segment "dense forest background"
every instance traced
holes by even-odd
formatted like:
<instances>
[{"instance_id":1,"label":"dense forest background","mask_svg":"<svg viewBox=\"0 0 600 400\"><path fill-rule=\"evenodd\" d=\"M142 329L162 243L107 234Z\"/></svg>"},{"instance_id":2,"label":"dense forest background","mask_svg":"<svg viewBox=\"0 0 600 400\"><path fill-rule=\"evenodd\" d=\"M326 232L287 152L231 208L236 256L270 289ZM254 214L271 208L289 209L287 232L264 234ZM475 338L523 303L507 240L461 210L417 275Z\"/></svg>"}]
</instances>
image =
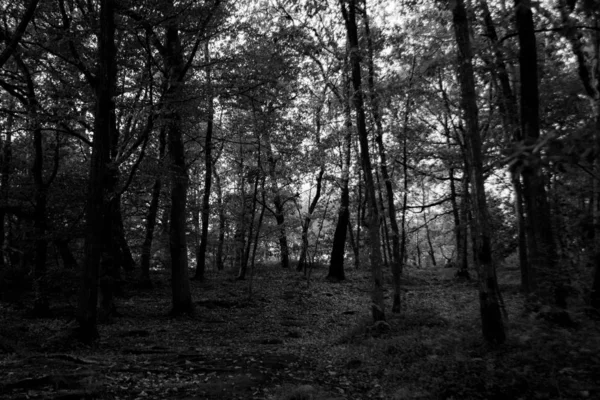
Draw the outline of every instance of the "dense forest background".
<instances>
[{"instance_id":1,"label":"dense forest background","mask_svg":"<svg viewBox=\"0 0 600 400\"><path fill-rule=\"evenodd\" d=\"M471 315L486 346L511 346L513 314L562 329L593 329L600 307L600 5L594 0L401 0L289 0L236 2L224 0L30 0L0 3L0 291L6 321L59 319L68 321L63 330L83 344L97 346L105 328L145 307L131 299L132 293L169 293L169 316L197 320L207 306L231 308L217 281L245 295L249 305L260 286L268 292L292 282L305 293L329 293L337 283L352 289L344 301L362 304L350 313L370 314L363 331L375 338L391 334L414 313L408 294L415 285L451 278L455 289L440 288L437 301L459 301L464 291L473 294ZM13 331L0 332L0 344L10 354ZM599 388L576 388L575 392L587 397ZM317 396L310 388L304 396Z\"/></svg>"}]
</instances>

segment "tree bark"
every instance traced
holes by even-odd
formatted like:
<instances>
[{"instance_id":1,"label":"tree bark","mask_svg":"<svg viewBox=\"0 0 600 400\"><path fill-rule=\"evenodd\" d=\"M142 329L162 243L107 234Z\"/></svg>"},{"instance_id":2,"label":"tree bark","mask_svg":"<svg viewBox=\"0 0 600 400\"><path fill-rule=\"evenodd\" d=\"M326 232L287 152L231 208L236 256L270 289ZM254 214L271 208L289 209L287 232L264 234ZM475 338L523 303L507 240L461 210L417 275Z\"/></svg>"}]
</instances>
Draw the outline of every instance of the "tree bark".
<instances>
[{"instance_id":1,"label":"tree bark","mask_svg":"<svg viewBox=\"0 0 600 400\"><path fill-rule=\"evenodd\" d=\"M54 243L58 252L58 253L63 261L63 268L67 270L74 270L79 267L77 261L74 256L69 247L68 241L64 239L55 239Z\"/></svg>"},{"instance_id":2,"label":"tree bark","mask_svg":"<svg viewBox=\"0 0 600 400\"><path fill-rule=\"evenodd\" d=\"M559 0L559 8L564 28L562 32L569 41L578 65L578 73L592 106L595 129L594 139L597 147L600 146L600 64L597 60L600 56L600 32L597 30L589 36L588 43L583 42L584 35L578 34L575 27L578 22L569 14L573 11L573 7L568 7L565 0ZM590 304L596 311L600 313L600 181L598 177L600 173L600 157L596 155L593 166L594 174L592 186L592 200L590 204L593 208L591 213L593 217L594 235L592 242L592 261L594 265L593 280L590 295ZM592 20L590 24L598 27L600 23L598 13L593 10L594 2L583 3L583 6ZM586 54L590 49L594 50L592 54Z\"/></svg>"},{"instance_id":3,"label":"tree bark","mask_svg":"<svg viewBox=\"0 0 600 400\"><path fill-rule=\"evenodd\" d=\"M530 280L533 289L548 303L555 303L560 306L566 306L566 298L560 297L561 290L558 276L553 228L551 224L550 213L539 156L532 154L529 158L527 164L522 167L523 189L527 219L527 224L530 228L528 254L530 263L532 268ZM521 129L525 146L535 145L540 136L538 75L537 50L534 26L530 0L515 0L516 24L518 32L520 49L519 54L521 91Z\"/></svg>"},{"instance_id":4,"label":"tree bark","mask_svg":"<svg viewBox=\"0 0 600 400\"><path fill-rule=\"evenodd\" d=\"M350 93L347 89L348 96L342 100L344 101L345 130L343 144L344 150L342 164L342 172L340 190L340 205L338 211L338 218L334 234L327 279L337 281L341 281L345 279L344 261L347 229L349 229L352 238L352 228L350 225L350 213L349 182L351 159L352 137L352 125L350 103ZM358 265L358 260L359 256L358 249L358 242L353 247L355 259L355 264ZM347 85L349 90L349 82L347 79Z\"/></svg>"},{"instance_id":5,"label":"tree bark","mask_svg":"<svg viewBox=\"0 0 600 400\"><path fill-rule=\"evenodd\" d=\"M170 156L170 166L171 188L170 198L171 202L169 236L169 245L171 260L172 307L171 314L176 315L193 312L193 305L191 296L188 272L188 261L186 231L188 177L185 156L182 127L182 117L178 104L183 95L184 84L182 80L184 69L183 49L181 43L177 23L174 18L166 25L166 40L164 48L164 60L168 83L165 95L165 113L167 136L167 143Z\"/></svg>"},{"instance_id":6,"label":"tree bark","mask_svg":"<svg viewBox=\"0 0 600 400\"><path fill-rule=\"evenodd\" d=\"M369 237L371 269L373 282L371 311L374 322L385 321L385 308L383 294L383 281L380 232L379 225L379 215L371 162L369 151L368 137L364 106L358 35L356 23L356 7L355 0L341 0L342 14L345 20L352 73L352 81L354 92L353 98L356 115L356 122L360 146L362 167L364 174L366 196L368 200L369 210Z\"/></svg>"},{"instance_id":7,"label":"tree bark","mask_svg":"<svg viewBox=\"0 0 600 400\"><path fill-rule=\"evenodd\" d=\"M321 195L322 184L322 180L325 170L324 164L322 164L316 178L317 185L316 186L316 193L309 206L307 214L304 219L302 223L302 246L300 255L297 267L297 271L301 271L306 268L306 256L308 248L308 232L314 211L319 200ZM334 235L334 241L335 239L335 233Z\"/></svg>"},{"instance_id":8,"label":"tree bark","mask_svg":"<svg viewBox=\"0 0 600 400\"><path fill-rule=\"evenodd\" d=\"M155 179L151 191L151 198L149 208L146 217L146 225L144 241L142 245L140 267L141 271L140 280L140 285L143 287L149 288L153 285L150 276L150 264L152 253L152 246L160 199L160 195L162 186L162 181L159 174ZM159 133L159 144L158 159L159 165L162 165L164 157L166 145L166 130L163 126Z\"/></svg>"},{"instance_id":9,"label":"tree bark","mask_svg":"<svg viewBox=\"0 0 600 400\"><path fill-rule=\"evenodd\" d=\"M100 0L100 29L98 37L98 66L95 85L96 102L93 140L86 214L86 235L84 249L84 262L82 266L82 280L78 300L78 304L76 316L79 326L78 336L81 341L89 343L98 338L97 323L98 279L100 260L105 247L105 237L112 232L106 231L104 219L107 213L107 202L108 194L105 189L110 185L108 166L110 159L111 140L115 133L116 129L114 95L116 91L116 60L114 10L114 0Z\"/></svg>"},{"instance_id":10,"label":"tree bark","mask_svg":"<svg viewBox=\"0 0 600 400\"><path fill-rule=\"evenodd\" d=\"M271 143L269 131L265 134L266 144L266 153L269 169L269 173L271 181L271 190L273 194L273 200L275 215L279 233L278 239L280 247L280 252L281 266L285 269L289 268L289 249L287 240L287 236L285 224L284 205L279 189L277 179L276 165L277 161L274 156Z\"/></svg>"},{"instance_id":11,"label":"tree bark","mask_svg":"<svg viewBox=\"0 0 600 400\"><path fill-rule=\"evenodd\" d=\"M465 140L469 161L471 179L473 183L472 194L472 205L474 213L474 221L473 228L476 239L476 259L479 272L479 295L483 337L487 342L499 344L506 340L506 329L501 306L501 299L496 277L491 248L491 230L484 187L483 167L480 132L479 132L474 73L473 69L469 27L466 9L463 0L457 0L452 4L453 24L458 50L457 56L462 108L466 125Z\"/></svg>"},{"instance_id":12,"label":"tree bark","mask_svg":"<svg viewBox=\"0 0 600 400\"><path fill-rule=\"evenodd\" d=\"M494 48L495 66L495 73L500 84L501 94L501 99L498 104L504 129L506 133L514 142L518 143L523 139L519 123L518 109L517 100L511 87L510 80L505 60L505 56L501 50L499 39L495 27L488 5L487 0L480 0L484 23L487 35ZM519 173L512 168L511 176L515 193L514 203L517 222L518 236L518 244L519 264L521 271L521 286L525 293L530 293L533 289L533 282L527 254L527 249L526 226L524 218L522 187L520 180Z\"/></svg>"},{"instance_id":13,"label":"tree bark","mask_svg":"<svg viewBox=\"0 0 600 400\"><path fill-rule=\"evenodd\" d=\"M49 315L50 309L47 285L47 240L46 236L47 222L47 192L48 186L44 181L44 144L41 123L39 119L39 104L36 96L33 79L28 68L17 54L15 60L24 77L26 84L26 95L23 99L23 104L27 111L28 127L32 134L33 160L31 171L34 189L34 208L33 212L34 232L34 249L33 278L34 299L33 314L42 317Z\"/></svg>"},{"instance_id":14,"label":"tree bark","mask_svg":"<svg viewBox=\"0 0 600 400\"><path fill-rule=\"evenodd\" d=\"M225 233L225 224L226 220L224 207L223 203L223 199L221 182L220 177L217 172L215 167L213 171L215 180L215 184L217 193L217 205L219 217L218 236L217 251L215 256L216 260L216 266L219 271L224 269L223 257L223 253Z\"/></svg>"},{"instance_id":15,"label":"tree bark","mask_svg":"<svg viewBox=\"0 0 600 400\"><path fill-rule=\"evenodd\" d=\"M365 0L363 16L367 46L368 84L372 110L372 114L376 129L376 133L375 140L377 145L379 156L379 165L382 178L384 182L387 199L387 206L390 224L392 245L391 264L393 279L393 286L394 290L392 312L395 313L400 313L400 303L402 263L400 244L400 234L397 219L396 206L394 200L394 193L391 179L388 169L387 154L383 142L383 129L379 99L375 87L374 53L372 39L369 26L369 20L366 9L366 0Z\"/></svg>"},{"instance_id":16,"label":"tree bark","mask_svg":"<svg viewBox=\"0 0 600 400\"><path fill-rule=\"evenodd\" d=\"M208 66L206 72L207 80L206 84L208 91L208 115L205 142L205 171L204 190L202 203L201 220L201 233L200 244L196 256L197 262L196 271L194 279L202 281L205 279L206 259L206 252L208 240L208 230L210 211L210 199L212 180L212 169L213 165L212 154L212 141L214 118L214 109L212 87L212 80L210 64L209 46L207 41L205 49L205 61Z\"/></svg>"},{"instance_id":17,"label":"tree bark","mask_svg":"<svg viewBox=\"0 0 600 400\"><path fill-rule=\"evenodd\" d=\"M2 206L8 205L9 187L9 179L11 170L12 156L12 132L14 120L12 112L7 119L7 123L5 127L5 139L2 143L0 137L0 142L2 145L0 157L0 201ZM5 231L6 213L4 207L0 207L0 268L5 267L5 239ZM8 107L12 110L15 104L13 99L11 99Z\"/></svg>"},{"instance_id":18,"label":"tree bark","mask_svg":"<svg viewBox=\"0 0 600 400\"><path fill-rule=\"evenodd\" d=\"M14 33L10 34L10 40L7 45L4 49L0 54L0 70L5 63L15 51L17 48L18 44L26 30L28 25L33 18L38 4L40 0L31 0L27 6L24 14Z\"/></svg>"}]
</instances>

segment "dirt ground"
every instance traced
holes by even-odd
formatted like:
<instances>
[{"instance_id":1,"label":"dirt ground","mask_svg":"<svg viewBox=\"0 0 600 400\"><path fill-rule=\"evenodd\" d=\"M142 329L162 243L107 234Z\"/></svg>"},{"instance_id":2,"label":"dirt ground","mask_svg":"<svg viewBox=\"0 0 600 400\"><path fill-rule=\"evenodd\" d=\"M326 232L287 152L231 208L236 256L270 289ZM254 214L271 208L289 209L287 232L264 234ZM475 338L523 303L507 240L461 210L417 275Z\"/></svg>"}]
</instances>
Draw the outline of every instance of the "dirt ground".
<instances>
[{"instance_id":1,"label":"dirt ground","mask_svg":"<svg viewBox=\"0 0 600 400\"><path fill-rule=\"evenodd\" d=\"M294 271L286 271L273 267L258 267L251 280L236 281L230 272L210 272L205 283L191 282L197 313L188 317L169 319L170 291L166 274L157 272L153 290L127 288L117 304L120 315L112 324L100 326L101 340L90 348L71 338L73 306L65 299L55 304L55 317L35 320L27 315L27 298L22 304L0 303L0 399L414 399L569 399L600 398L600 325L587 317L582 307L569 310L574 323L568 326L539 317L542 312L524 314L522 297L514 285L504 285L504 296L510 319L509 342L493 349L481 340L476 284L448 279L437 272L407 271L403 279L402 314L387 314L390 330L373 327L368 316L370 283L368 271L348 270L348 281L333 284L325 281L326 269L316 269L308 280Z\"/></svg>"}]
</instances>

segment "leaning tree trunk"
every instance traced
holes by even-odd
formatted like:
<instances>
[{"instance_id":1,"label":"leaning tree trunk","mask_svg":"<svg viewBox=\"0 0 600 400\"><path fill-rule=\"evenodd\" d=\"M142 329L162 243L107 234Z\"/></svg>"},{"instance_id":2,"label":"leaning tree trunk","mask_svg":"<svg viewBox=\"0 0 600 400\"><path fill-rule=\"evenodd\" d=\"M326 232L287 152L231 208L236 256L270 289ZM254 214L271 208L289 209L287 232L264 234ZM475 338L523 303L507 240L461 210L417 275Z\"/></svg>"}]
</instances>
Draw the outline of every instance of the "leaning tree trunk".
<instances>
[{"instance_id":1,"label":"leaning tree trunk","mask_svg":"<svg viewBox=\"0 0 600 400\"><path fill-rule=\"evenodd\" d=\"M140 267L141 271L140 278L140 285L143 287L150 288L152 284L150 276L150 262L152 254L152 245L156 223L160 199L160 195L162 186L161 176L157 176L153 184L151 191L151 198L149 208L146 217L146 223L145 236L142 245ZM163 126L160 131L159 136L159 149L158 158L159 164L162 164L164 156L166 144L166 130Z\"/></svg>"},{"instance_id":2,"label":"leaning tree trunk","mask_svg":"<svg viewBox=\"0 0 600 400\"><path fill-rule=\"evenodd\" d=\"M300 256L298 261L297 270L298 271L306 270L306 258L309 244L308 237L308 230L309 230L314 211L317 205L321 195L322 183L323 176L325 172L325 165L323 161L320 164L320 169L317 175L316 180L317 183L315 196L310 203L305 217L302 223L302 231L301 235L302 241L302 246ZM319 157L322 161L324 159L321 147L320 137L321 133L321 105L316 111L315 121L316 119L316 146L319 153Z\"/></svg>"},{"instance_id":3,"label":"leaning tree trunk","mask_svg":"<svg viewBox=\"0 0 600 400\"><path fill-rule=\"evenodd\" d=\"M369 151L368 135L365 116L358 35L356 20L356 0L341 1L342 13L345 21L352 73L352 81L354 92L353 98L356 114L356 120L361 156L362 167L364 174L366 196L368 201L369 211L369 237L371 269L373 282L371 311L374 322L385 321L385 308L383 294L383 281L379 215L371 162Z\"/></svg>"},{"instance_id":4,"label":"leaning tree trunk","mask_svg":"<svg viewBox=\"0 0 600 400\"><path fill-rule=\"evenodd\" d=\"M87 203L86 212L86 235L84 249L84 261L82 265L81 284L79 292L76 316L79 326L78 337L84 342L90 342L98 338L97 323L98 281L99 266L104 247L105 237L112 233L105 231L104 219L106 212L106 190L110 157L111 140L116 131L116 126L114 97L116 85L116 60L114 12L114 0L100 0L100 32L98 36L98 67L95 84L95 91L96 99L94 128Z\"/></svg>"},{"instance_id":5,"label":"leaning tree trunk","mask_svg":"<svg viewBox=\"0 0 600 400\"><path fill-rule=\"evenodd\" d=\"M500 85L500 92L501 96L498 106L502 119L504 129L507 134L514 142L518 143L523 139L519 124L518 107L516 98L512 89L505 59L491 14L488 5L487 0L479 0L482 11L484 23L487 35L494 48L495 66L495 72ZM520 180L520 175L513 167L511 174L515 196L514 200L518 234L518 246L519 264L521 271L521 285L525 293L530 293L533 289L534 282L529 264L527 253L527 249L526 226L524 218L522 187Z\"/></svg>"},{"instance_id":6,"label":"leaning tree trunk","mask_svg":"<svg viewBox=\"0 0 600 400\"><path fill-rule=\"evenodd\" d=\"M365 9L363 14L367 44L368 84L372 110L373 118L376 128L376 135L375 140L377 144L380 161L380 165L381 175L386 189L387 203L391 233L392 245L391 266L393 277L393 286L394 290L392 312L399 313L401 304L400 291L400 281L402 270L402 263L400 245L400 234L397 220L392 181L388 171L387 156L383 141L383 128L379 100L375 87L375 75L373 47L372 39L369 27L369 21L366 11L366 0L364 4Z\"/></svg>"},{"instance_id":7,"label":"leaning tree trunk","mask_svg":"<svg viewBox=\"0 0 600 400\"><path fill-rule=\"evenodd\" d=\"M346 243L346 233L349 233L350 240L354 255L355 267L358 268L359 264L359 234L357 230L357 239L354 240L353 230L350 219L350 197L349 186L351 159L352 141L352 120L350 99L351 99L351 85L349 77L345 73L344 86L344 91L345 95L338 94L338 99L343 106L345 122L345 128L343 143L343 157L341 161L341 166L342 172L340 190L340 206L338 212L338 218L334 234L331 254L328 274L327 278L337 281L345 280L344 262ZM359 188L359 199L358 204L360 204L360 185ZM361 224L357 224L358 230Z\"/></svg>"},{"instance_id":8,"label":"leaning tree trunk","mask_svg":"<svg viewBox=\"0 0 600 400\"><path fill-rule=\"evenodd\" d=\"M317 182L316 193L309 206L307 215L306 215L302 224L302 247L297 267L297 271L301 271L306 268L306 256L308 248L308 232L313 214L321 195L322 181L323 176L325 172L325 168L324 164L322 164L319 172L316 179Z\"/></svg>"},{"instance_id":9,"label":"leaning tree trunk","mask_svg":"<svg viewBox=\"0 0 600 400\"><path fill-rule=\"evenodd\" d=\"M327 278L336 281L341 281L345 279L344 263L344 259L346 243L346 235L348 228L352 238L352 228L350 225L350 213L349 180L351 159L352 137L352 125L350 103L350 93L347 89L348 96L339 99L344 102L345 129L343 145L344 149L342 164L342 172L340 192L340 204L338 212L338 218L334 233L333 242ZM356 265L358 265L358 260L359 256L358 249L358 242L353 247ZM347 85L349 90L349 82L347 79Z\"/></svg>"},{"instance_id":10,"label":"leaning tree trunk","mask_svg":"<svg viewBox=\"0 0 600 400\"><path fill-rule=\"evenodd\" d=\"M465 139L469 161L471 179L473 184L472 193L472 204L474 215L473 229L476 239L476 259L479 272L479 295L483 337L490 343L503 343L506 339L506 328L501 307L502 303L497 281L491 246L491 229L485 194L484 183L481 141L478 123L478 110L476 100L475 81L472 60L472 52L467 14L463 0L457 0L452 4L453 24L458 50L458 77L460 85L462 107L466 126Z\"/></svg>"}]
</instances>

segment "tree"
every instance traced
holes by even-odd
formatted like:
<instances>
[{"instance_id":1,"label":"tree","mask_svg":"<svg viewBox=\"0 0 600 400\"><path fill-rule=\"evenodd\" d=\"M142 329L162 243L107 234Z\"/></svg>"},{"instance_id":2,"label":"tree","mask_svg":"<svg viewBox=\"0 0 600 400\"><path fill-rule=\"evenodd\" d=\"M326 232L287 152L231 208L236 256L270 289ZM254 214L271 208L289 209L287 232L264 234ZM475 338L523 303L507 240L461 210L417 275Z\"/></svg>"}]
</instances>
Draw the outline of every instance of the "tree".
<instances>
[{"instance_id":1,"label":"tree","mask_svg":"<svg viewBox=\"0 0 600 400\"><path fill-rule=\"evenodd\" d=\"M527 218L526 222L529 226L528 249L528 254L532 269L529 281L531 288L542 296L546 302L555 302L558 306L566 307L566 299L560 286L556 262L557 256L553 230L545 187L545 182L539 158L533 153L529 160L522 168L521 172L523 179L523 193ZM524 141L524 146L534 146L540 137L539 102L537 50L533 19L530 0L515 0L516 25L518 32L520 49L519 54L520 75L521 119L521 130Z\"/></svg>"},{"instance_id":2,"label":"tree","mask_svg":"<svg viewBox=\"0 0 600 400\"><path fill-rule=\"evenodd\" d=\"M328 274L327 277L337 281L345 280L344 261L346 242L346 233L349 232L352 239L352 227L350 223L350 194L349 187L351 160L352 140L352 135L353 131L350 98L350 80L346 72L344 81L346 87L345 91L346 95L342 96L336 91L338 101L342 103L344 116L343 149L341 160L341 166L342 172L340 186L340 205L338 211L338 217L334 234ZM355 261L358 262L358 243L355 243Z\"/></svg>"},{"instance_id":3,"label":"tree","mask_svg":"<svg viewBox=\"0 0 600 400\"><path fill-rule=\"evenodd\" d=\"M495 270L491 246L491 235L489 215L486 202L484 183L480 134L479 128L474 75L473 69L469 27L466 9L463 0L457 0L452 6L453 24L457 47L458 76L461 94L461 102L466 126L465 139L469 161L469 169L472 185L471 202L474 217L472 229L475 236L475 259L479 274L479 296L483 335L487 342L501 344L506 340L506 329L501 308L501 300Z\"/></svg>"},{"instance_id":4,"label":"tree","mask_svg":"<svg viewBox=\"0 0 600 400\"><path fill-rule=\"evenodd\" d=\"M86 343L98 338L97 323L98 277L101 257L105 251L106 235L111 236L110 226L105 218L108 210L107 199L112 194L106 191L114 184L109 181L113 178L109 170L111 141L116 133L114 95L116 88L116 57L114 11L115 7L114 0L101 0L99 18L98 50L97 55L98 67L94 80L96 92L95 116L88 193L88 203L86 213L86 230L85 251L82 275L82 283L80 288L77 315L79 326L79 338Z\"/></svg>"},{"instance_id":5,"label":"tree","mask_svg":"<svg viewBox=\"0 0 600 400\"><path fill-rule=\"evenodd\" d=\"M206 267L206 253L208 238L208 228L210 212L210 200L212 180L212 172L213 162L212 149L213 145L212 140L214 120L214 102L212 90L212 81L210 64L209 43L207 42L205 46L205 62L209 65L206 70L208 94L208 114L205 138L205 170L204 189L202 202L201 219L202 227L199 247L196 256L197 263L196 268L195 279L203 281Z\"/></svg>"},{"instance_id":6,"label":"tree","mask_svg":"<svg viewBox=\"0 0 600 400\"><path fill-rule=\"evenodd\" d=\"M0 70L6 62L16 50L19 43L29 24L33 19L39 0L30 0L26 7L25 11L20 22L17 26L14 33L0 31L0 39L8 42L6 46L0 54Z\"/></svg>"},{"instance_id":7,"label":"tree","mask_svg":"<svg viewBox=\"0 0 600 400\"><path fill-rule=\"evenodd\" d=\"M376 129L376 134L375 139L377 146L379 157L379 166L385 187L387 199L387 206L392 234L392 261L391 263L393 276L394 290L392 312L400 313L400 281L402 269L402 265L400 245L400 234L397 222L396 210L392 180L388 171L388 164L386 152L383 141L383 129L381 115L379 98L375 88L375 76L373 40L370 30L369 21L367 14L366 0L364 0L364 7L363 16L367 46L368 87L370 97L372 114Z\"/></svg>"},{"instance_id":8,"label":"tree","mask_svg":"<svg viewBox=\"0 0 600 400\"><path fill-rule=\"evenodd\" d=\"M358 33L356 22L356 0L341 0L341 8L346 28L352 75L353 95L353 101L356 114L356 122L361 154L362 169L364 174L365 188L369 211L369 220L368 224L371 268L373 282L371 311L374 322L385 321L385 310L382 287L383 283L381 247L379 224L379 214L369 149L364 106Z\"/></svg>"},{"instance_id":9,"label":"tree","mask_svg":"<svg viewBox=\"0 0 600 400\"><path fill-rule=\"evenodd\" d=\"M593 124L595 132L594 139L597 147L600 142L600 64L596 61L600 55L599 45L600 39L598 32L586 35L579 32L577 25L577 19L572 15L578 2L573 1L559 0L558 7L564 28L560 30L570 43L572 51L576 58L579 77L591 104L593 116ZM600 310L600 180L597 175L600 170L600 157L596 155L593 166L594 174L592 178L593 196L593 210L592 214L594 230L594 235L592 256L594 268L593 279L590 295L590 305L597 310ZM592 26L598 27L600 20L600 8L592 2L580 2L585 19ZM589 50L593 53L588 54Z\"/></svg>"}]
</instances>

